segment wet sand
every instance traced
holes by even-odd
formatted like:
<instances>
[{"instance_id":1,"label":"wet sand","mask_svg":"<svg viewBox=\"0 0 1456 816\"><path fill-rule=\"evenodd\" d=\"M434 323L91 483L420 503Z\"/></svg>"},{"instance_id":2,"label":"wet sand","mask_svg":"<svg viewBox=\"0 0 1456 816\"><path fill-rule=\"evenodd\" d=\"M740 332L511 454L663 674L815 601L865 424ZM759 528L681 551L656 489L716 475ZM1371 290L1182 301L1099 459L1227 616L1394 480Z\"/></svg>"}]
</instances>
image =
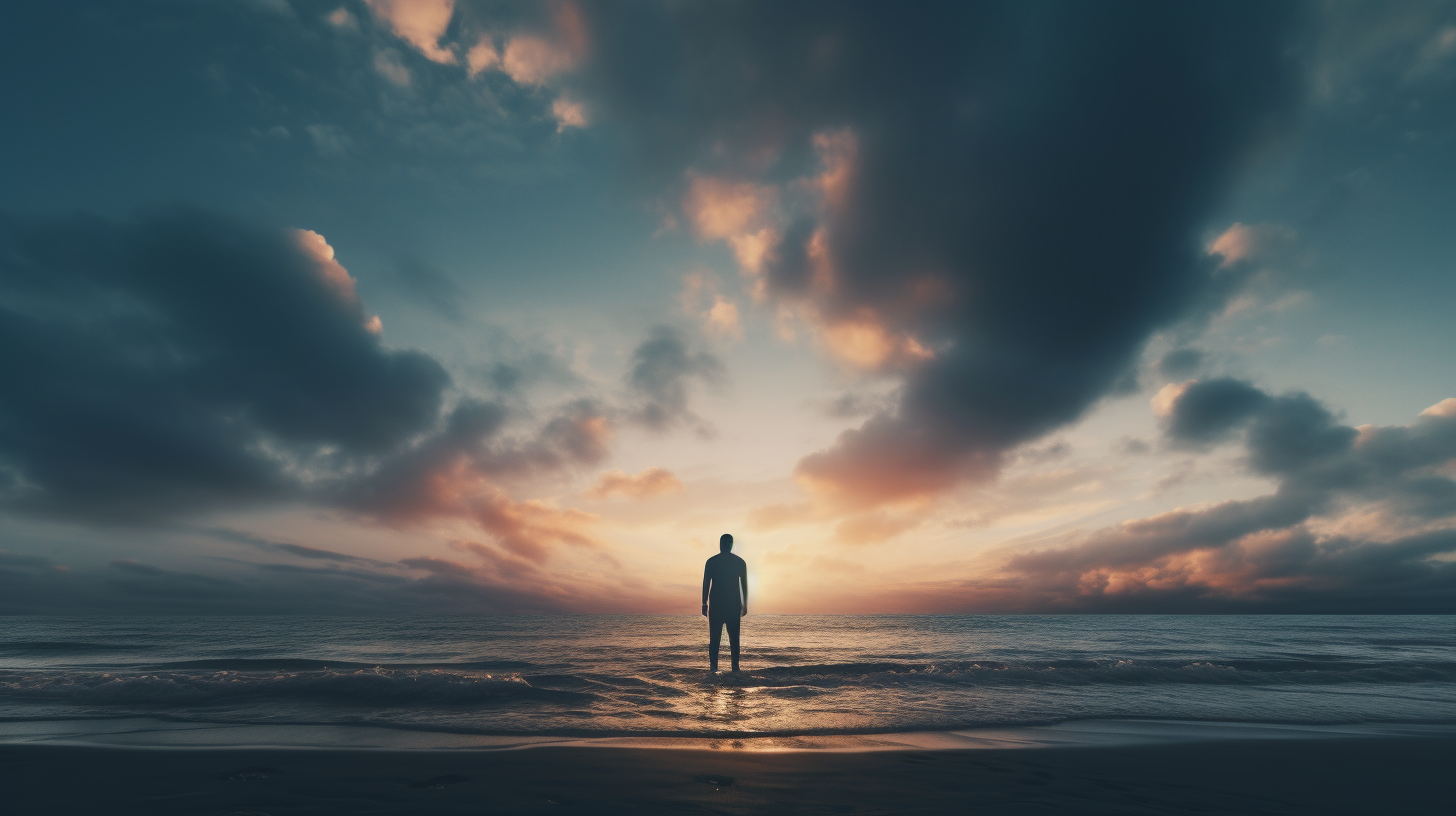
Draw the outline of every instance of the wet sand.
<instances>
[{"instance_id":1,"label":"wet sand","mask_svg":"<svg viewBox=\"0 0 1456 816\"><path fill-rule=\"evenodd\" d=\"M984 814L1326 814L1446 812L1452 798L1450 769L1456 760L1456 739L1447 737L1224 741L1135 746L842 753L559 747L506 751L409 751L312 749L150 749L21 744L0 746L0 799L11 816L38 814L210 814L240 816L303 814L693 814L839 814L969 813Z\"/></svg>"}]
</instances>

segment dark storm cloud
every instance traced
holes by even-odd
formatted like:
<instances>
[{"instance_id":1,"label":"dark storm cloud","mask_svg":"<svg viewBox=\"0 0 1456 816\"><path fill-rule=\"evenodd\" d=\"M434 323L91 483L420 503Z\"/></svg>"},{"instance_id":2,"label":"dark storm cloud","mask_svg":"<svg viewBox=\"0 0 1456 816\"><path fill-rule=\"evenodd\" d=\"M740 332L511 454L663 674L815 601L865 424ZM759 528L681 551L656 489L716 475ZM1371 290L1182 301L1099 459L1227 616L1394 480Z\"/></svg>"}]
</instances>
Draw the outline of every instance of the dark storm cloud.
<instances>
[{"instance_id":1,"label":"dark storm cloud","mask_svg":"<svg viewBox=\"0 0 1456 816\"><path fill-rule=\"evenodd\" d=\"M1307 394L1269 395L1241 381L1218 380L1190 385L1172 406L1170 436L1206 441L1210 432L1241 432L1250 472L1276 479L1275 492L1255 499L1228 501L1203 509L1182 509L1104 529L1074 546L1019 555L1008 561L1029 606L1114 611L1456 612L1456 529L1456 482L1447 474L1456 457L1456 399L1429 408L1410 425L1348 427ZM1346 512L1364 516L1355 533L1338 523ZM1210 395L1218 395L1218 408L1209 410Z\"/></svg>"},{"instance_id":2,"label":"dark storm cloud","mask_svg":"<svg viewBox=\"0 0 1456 816\"><path fill-rule=\"evenodd\" d=\"M683 423L695 425L701 434L707 427L689 408L689 392L693 383L714 384L722 379L724 371L721 361L710 352L692 349L686 336L671 327L657 326L633 352L631 368L627 375L628 385L642 402L634 412L636 420L654 431L664 431Z\"/></svg>"},{"instance_id":3,"label":"dark storm cloud","mask_svg":"<svg viewBox=\"0 0 1456 816\"><path fill-rule=\"evenodd\" d=\"M0 223L0 362L7 384L0 402L0 461L9 477L2 500L12 508L68 517L147 519L177 511L284 497L315 469L330 470L342 462L389 454L436 424L449 377L438 363L422 353L384 348L342 268L316 256L323 239L310 246L307 234L256 228L199 212L179 211L129 224L87 218L7 219Z\"/></svg>"},{"instance_id":4,"label":"dark storm cloud","mask_svg":"<svg viewBox=\"0 0 1456 816\"><path fill-rule=\"evenodd\" d=\"M775 231L758 270L767 295L802 306L830 339L842 328L899 348L860 357L905 379L901 402L800 464L801 476L857 505L912 498L997 471L1004 451L1073 420L1122 381L1151 332L1209 308L1226 293L1231 279L1201 254L1197 233L1244 160L1276 126L1298 91L1289 54L1295 4L1037 3L924 4L890 11L880 4L833 2L587 6L593 53L586 78L610 116L638 135L647 164L668 182L685 172L779 185L779 215L763 217ZM789 201L807 181L824 190L817 206ZM721 220L699 222L707 238L736 239Z\"/></svg>"},{"instance_id":5,"label":"dark storm cloud","mask_svg":"<svg viewBox=\"0 0 1456 816\"><path fill-rule=\"evenodd\" d=\"M0 500L9 509L72 520L150 522L222 507L244 507L287 500L337 507L397 525L443 515L473 519L540 558L551 541L588 543L568 513L510 501L498 480L556 474L601 460L611 431L602 409L589 400L567 404L524 435L508 433L510 410L465 396L446 409L451 380L437 361L421 352L391 349L381 344L378 321L365 313L349 276L320 235L258 228L206 213L179 211L127 224L80 217L0 221L0 358L7 388L0 395ZM640 359L642 386L670 410L686 412L680 379L711 368L709 357L686 355L679 359L652 345ZM245 542L307 558L329 558L328 552L273 542ZM661 334L659 346L673 346L674 336Z\"/></svg>"},{"instance_id":6,"label":"dark storm cloud","mask_svg":"<svg viewBox=\"0 0 1456 816\"><path fill-rule=\"evenodd\" d=\"M1218 439L1246 420L1269 402L1269 397L1249 383L1229 378L1221 378L1193 383L1183 390L1175 405L1175 410L1170 417L1168 431L1170 438L1181 443L1204 443Z\"/></svg>"}]
</instances>

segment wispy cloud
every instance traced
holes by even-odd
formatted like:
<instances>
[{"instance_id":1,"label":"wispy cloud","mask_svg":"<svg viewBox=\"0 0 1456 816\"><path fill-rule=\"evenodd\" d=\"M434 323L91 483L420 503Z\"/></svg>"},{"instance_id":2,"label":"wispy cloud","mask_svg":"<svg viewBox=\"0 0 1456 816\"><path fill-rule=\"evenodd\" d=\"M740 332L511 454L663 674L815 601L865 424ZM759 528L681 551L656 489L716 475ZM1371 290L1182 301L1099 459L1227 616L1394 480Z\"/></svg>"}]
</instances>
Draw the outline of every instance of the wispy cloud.
<instances>
[{"instance_id":1,"label":"wispy cloud","mask_svg":"<svg viewBox=\"0 0 1456 816\"><path fill-rule=\"evenodd\" d=\"M682 482L676 475L662 468L653 467L644 470L637 474L630 474L622 470L613 470L602 474L593 486L584 494L591 498L602 499L617 497L640 499L680 492L684 489Z\"/></svg>"}]
</instances>

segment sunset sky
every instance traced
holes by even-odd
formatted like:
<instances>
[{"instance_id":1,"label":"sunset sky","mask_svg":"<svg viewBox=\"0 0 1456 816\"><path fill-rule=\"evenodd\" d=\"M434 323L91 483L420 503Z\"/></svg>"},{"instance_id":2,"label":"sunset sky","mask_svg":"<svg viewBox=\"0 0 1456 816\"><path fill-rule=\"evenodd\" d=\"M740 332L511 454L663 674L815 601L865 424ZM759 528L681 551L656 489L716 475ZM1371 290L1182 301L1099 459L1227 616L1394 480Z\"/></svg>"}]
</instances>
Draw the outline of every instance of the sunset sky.
<instances>
[{"instance_id":1,"label":"sunset sky","mask_svg":"<svg viewBox=\"0 0 1456 816\"><path fill-rule=\"evenodd\" d=\"M727 531L750 566L752 613L1139 612L1456 612L1456 3L1245 3L504 3L437 0L11 3L0 22L0 613L696 612L702 563Z\"/></svg>"}]
</instances>

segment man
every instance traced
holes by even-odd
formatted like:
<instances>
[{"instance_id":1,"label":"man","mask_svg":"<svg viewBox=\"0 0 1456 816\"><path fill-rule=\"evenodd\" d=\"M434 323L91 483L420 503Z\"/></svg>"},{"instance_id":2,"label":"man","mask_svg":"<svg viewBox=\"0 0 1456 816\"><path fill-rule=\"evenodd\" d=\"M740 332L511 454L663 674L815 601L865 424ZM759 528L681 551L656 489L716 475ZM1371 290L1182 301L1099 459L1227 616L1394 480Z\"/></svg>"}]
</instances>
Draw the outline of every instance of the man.
<instances>
[{"instance_id":1,"label":"man","mask_svg":"<svg viewBox=\"0 0 1456 816\"><path fill-rule=\"evenodd\" d=\"M733 536L725 533L720 537L720 553L708 559L705 566L702 595L702 614L709 618L710 634L709 655L711 672L717 673L719 649L722 629L726 624L730 642L732 671L739 671L740 637L740 618L747 614L748 587L745 561L731 552Z\"/></svg>"}]
</instances>

